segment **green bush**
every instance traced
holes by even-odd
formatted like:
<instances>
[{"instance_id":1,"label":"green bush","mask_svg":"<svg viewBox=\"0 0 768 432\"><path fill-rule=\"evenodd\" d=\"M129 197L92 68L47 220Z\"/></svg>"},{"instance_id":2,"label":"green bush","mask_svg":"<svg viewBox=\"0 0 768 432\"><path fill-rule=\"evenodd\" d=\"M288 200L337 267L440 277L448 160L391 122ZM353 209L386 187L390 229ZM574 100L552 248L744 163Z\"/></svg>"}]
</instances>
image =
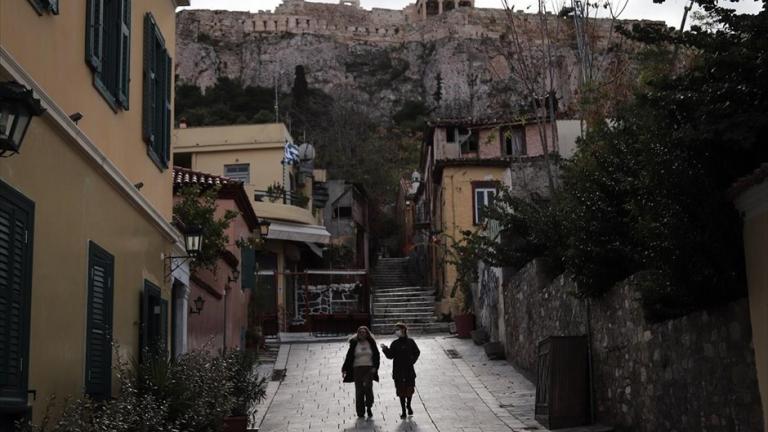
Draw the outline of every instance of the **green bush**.
<instances>
[{"instance_id":1,"label":"green bush","mask_svg":"<svg viewBox=\"0 0 768 432\"><path fill-rule=\"evenodd\" d=\"M217 432L222 429L224 417L232 415L249 415L253 413L254 405L265 397L266 380L257 374L255 356L250 353L235 351L216 356L202 350L184 354L174 359L147 355L148 360L140 364L124 362L118 357L116 372L118 379L118 392L112 401L97 401L87 398L66 400L61 407L57 407L55 395L49 400L44 417L38 425L30 423L18 424L17 432ZM60 410L60 415L55 416L51 413Z\"/></svg>"}]
</instances>

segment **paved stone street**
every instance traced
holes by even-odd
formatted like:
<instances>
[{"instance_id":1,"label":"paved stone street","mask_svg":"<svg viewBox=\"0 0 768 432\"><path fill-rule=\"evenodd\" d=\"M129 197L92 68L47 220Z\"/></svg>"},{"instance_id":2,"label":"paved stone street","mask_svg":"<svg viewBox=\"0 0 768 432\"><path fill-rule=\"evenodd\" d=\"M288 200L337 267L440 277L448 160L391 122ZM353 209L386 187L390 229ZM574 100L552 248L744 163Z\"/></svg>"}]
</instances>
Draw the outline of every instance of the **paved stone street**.
<instances>
[{"instance_id":1,"label":"paved stone street","mask_svg":"<svg viewBox=\"0 0 768 432\"><path fill-rule=\"evenodd\" d=\"M260 431L268 432L329 431L388 431L453 432L476 431L483 432L547 430L533 420L534 386L505 361L492 361L487 359L481 347L475 346L471 341L442 336L415 336L422 353L416 365L417 387L413 402L414 416L404 420L399 419L400 408L391 378L391 361L382 356L381 383L374 383L375 402L373 418L363 420L356 417L354 406L354 386L341 381L341 365L348 345L344 342L283 345L282 349L288 351L286 377L277 390L265 415ZM461 358L450 359L446 350L455 350ZM376 340L389 344L392 338Z\"/></svg>"}]
</instances>

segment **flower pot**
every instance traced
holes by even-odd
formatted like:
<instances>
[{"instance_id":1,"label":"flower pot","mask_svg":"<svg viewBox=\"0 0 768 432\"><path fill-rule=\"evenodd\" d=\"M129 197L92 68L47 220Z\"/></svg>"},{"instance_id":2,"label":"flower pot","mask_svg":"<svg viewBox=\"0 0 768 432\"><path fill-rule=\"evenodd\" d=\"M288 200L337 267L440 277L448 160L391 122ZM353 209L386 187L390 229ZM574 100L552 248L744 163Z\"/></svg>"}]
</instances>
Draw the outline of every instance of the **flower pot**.
<instances>
[{"instance_id":1,"label":"flower pot","mask_svg":"<svg viewBox=\"0 0 768 432\"><path fill-rule=\"evenodd\" d=\"M474 330L474 314L463 314L454 316L454 321L456 328L457 337L462 338L469 338L471 335L471 331Z\"/></svg>"},{"instance_id":2,"label":"flower pot","mask_svg":"<svg viewBox=\"0 0 768 432\"><path fill-rule=\"evenodd\" d=\"M224 432L246 432L248 424L248 416L231 416L224 418Z\"/></svg>"}]
</instances>

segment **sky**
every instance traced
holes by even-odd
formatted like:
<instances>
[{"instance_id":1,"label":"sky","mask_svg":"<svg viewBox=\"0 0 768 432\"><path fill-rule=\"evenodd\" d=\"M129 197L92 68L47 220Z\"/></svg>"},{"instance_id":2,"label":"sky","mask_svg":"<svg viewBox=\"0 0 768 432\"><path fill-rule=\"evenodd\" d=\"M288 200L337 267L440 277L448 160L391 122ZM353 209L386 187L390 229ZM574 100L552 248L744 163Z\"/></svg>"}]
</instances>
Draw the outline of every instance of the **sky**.
<instances>
[{"instance_id":1,"label":"sky","mask_svg":"<svg viewBox=\"0 0 768 432\"><path fill-rule=\"evenodd\" d=\"M621 2L628 1L628 6L620 18L631 19L641 19L664 20L670 26L679 27L682 18L684 6L688 4L689 0L666 0L664 4L655 4L650 0L611 0L615 4ZM283 1L281 0L191 0L191 9L219 9L255 12L259 10L272 10ZM369 9L375 7L393 9L400 9L416 0L361 0L362 7ZM761 9L762 2L754 0L742 0L734 6L739 12L756 13ZM476 7L487 8L494 8L501 7L501 0L476 0ZM523 9L531 3L535 5L537 1L525 0L509 0L510 5L514 5L518 9ZM548 0L548 4L554 1L558 4L562 4L563 0ZM322 0L326 3L338 3L333 0ZM310 0L317 2L321 0Z\"/></svg>"}]
</instances>

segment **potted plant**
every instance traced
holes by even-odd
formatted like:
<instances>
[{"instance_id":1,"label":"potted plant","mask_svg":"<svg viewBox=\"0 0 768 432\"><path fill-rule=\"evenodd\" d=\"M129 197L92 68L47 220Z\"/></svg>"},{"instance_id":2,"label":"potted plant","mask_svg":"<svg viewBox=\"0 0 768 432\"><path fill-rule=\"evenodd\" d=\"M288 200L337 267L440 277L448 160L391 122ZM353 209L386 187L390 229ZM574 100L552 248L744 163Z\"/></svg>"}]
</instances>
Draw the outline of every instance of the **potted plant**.
<instances>
[{"instance_id":1,"label":"potted plant","mask_svg":"<svg viewBox=\"0 0 768 432\"><path fill-rule=\"evenodd\" d=\"M451 294L452 304L451 311L456 328L457 336L461 338L470 338L470 333L474 328L473 299L473 287L476 287L478 278L477 264L482 258L482 248L481 240L472 231L462 231L462 239L452 242L449 255L449 262L455 266L456 276Z\"/></svg>"},{"instance_id":2,"label":"potted plant","mask_svg":"<svg viewBox=\"0 0 768 432\"><path fill-rule=\"evenodd\" d=\"M231 351L225 354L225 360L228 371L228 381L231 386L234 403L230 416L224 418L225 432L246 432L249 420L256 410L256 404L266 397L266 378L260 376L256 370L258 364L254 353L246 351Z\"/></svg>"}]
</instances>

